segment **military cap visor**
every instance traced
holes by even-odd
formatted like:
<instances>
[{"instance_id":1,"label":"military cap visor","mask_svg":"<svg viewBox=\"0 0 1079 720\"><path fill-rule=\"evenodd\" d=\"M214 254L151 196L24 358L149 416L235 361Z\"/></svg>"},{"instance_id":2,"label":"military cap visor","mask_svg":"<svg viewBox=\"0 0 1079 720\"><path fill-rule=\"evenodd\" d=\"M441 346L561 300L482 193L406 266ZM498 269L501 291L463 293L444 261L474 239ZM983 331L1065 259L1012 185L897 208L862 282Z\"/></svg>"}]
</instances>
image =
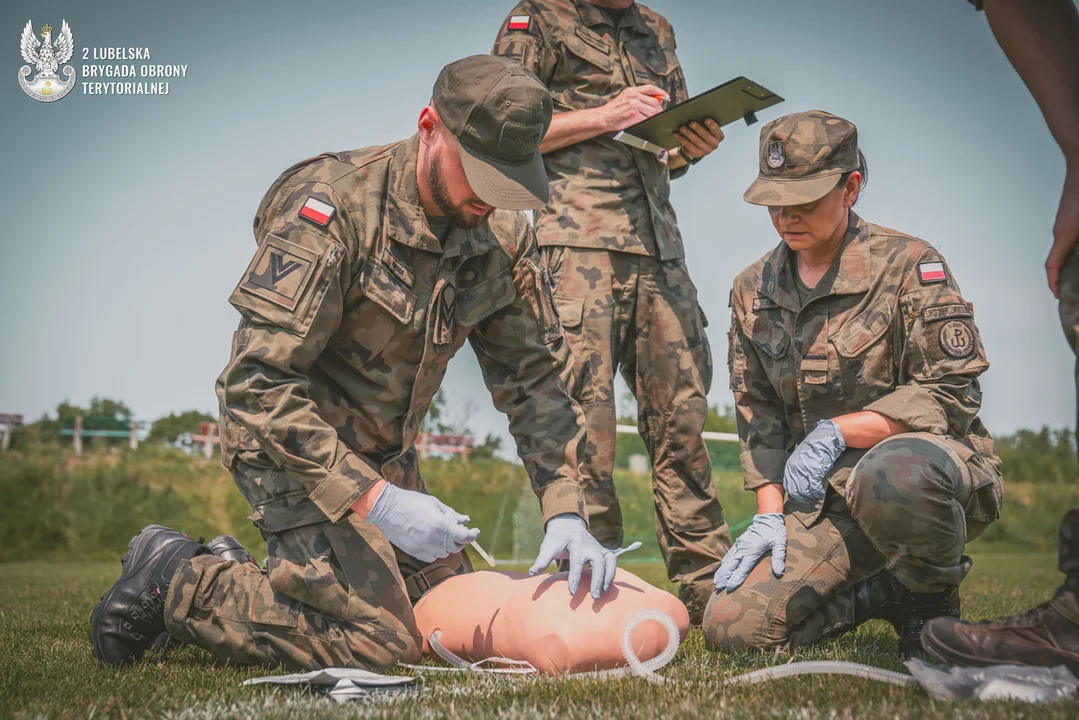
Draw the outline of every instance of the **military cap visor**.
<instances>
[{"instance_id":1,"label":"military cap visor","mask_svg":"<svg viewBox=\"0 0 1079 720\"><path fill-rule=\"evenodd\" d=\"M758 177L745 192L743 197L746 202L757 205L775 207L800 205L814 202L822 198L835 188L844 172L838 172L807 179L797 179L787 180L772 178Z\"/></svg>"},{"instance_id":2,"label":"military cap visor","mask_svg":"<svg viewBox=\"0 0 1079 720\"><path fill-rule=\"evenodd\" d=\"M549 199L549 186L542 158L538 151L527 161L521 164L504 163L485 156L459 141L461 163L469 183L477 197L486 204L496 208L514 210L531 210L545 207Z\"/></svg>"}]
</instances>

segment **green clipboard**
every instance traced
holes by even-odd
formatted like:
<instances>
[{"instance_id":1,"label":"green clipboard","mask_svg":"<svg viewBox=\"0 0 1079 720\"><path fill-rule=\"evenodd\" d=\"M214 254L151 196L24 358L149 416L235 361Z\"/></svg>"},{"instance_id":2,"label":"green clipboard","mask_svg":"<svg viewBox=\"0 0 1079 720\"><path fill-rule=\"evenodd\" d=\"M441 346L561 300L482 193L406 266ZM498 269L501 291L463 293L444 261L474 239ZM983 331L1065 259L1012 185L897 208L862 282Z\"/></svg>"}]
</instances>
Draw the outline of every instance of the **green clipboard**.
<instances>
[{"instance_id":1,"label":"green clipboard","mask_svg":"<svg viewBox=\"0 0 1079 720\"><path fill-rule=\"evenodd\" d=\"M673 134L676 129L691 121L712 117L721 127L742 119L748 124L756 122L755 113L782 102L784 98L744 77L738 77L734 79L669 108L616 134L614 138L626 144L658 154L663 151L673 149L679 145Z\"/></svg>"}]
</instances>

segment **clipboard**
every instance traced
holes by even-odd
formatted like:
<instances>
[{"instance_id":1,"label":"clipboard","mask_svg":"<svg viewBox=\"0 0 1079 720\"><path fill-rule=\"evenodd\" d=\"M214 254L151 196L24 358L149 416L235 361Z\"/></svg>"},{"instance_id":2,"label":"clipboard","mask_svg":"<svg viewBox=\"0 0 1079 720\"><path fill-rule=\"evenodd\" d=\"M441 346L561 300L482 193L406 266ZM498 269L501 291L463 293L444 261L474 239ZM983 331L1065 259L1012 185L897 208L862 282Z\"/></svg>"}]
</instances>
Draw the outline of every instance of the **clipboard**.
<instances>
[{"instance_id":1,"label":"clipboard","mask_svg":"<svg viewBox=\"0 0 1079 720\"><path fill-rule=\"evenodd\" d=\"M744 77L740 76L661 112L616 134L614 139L631 146L657 154L674 148L679 145L673 134L676 129L691 121L712 117L721 127L739 120L745 120L747 125L756 122L756 113L784 101L782 97Z\"/></svg>"}]
</instances>

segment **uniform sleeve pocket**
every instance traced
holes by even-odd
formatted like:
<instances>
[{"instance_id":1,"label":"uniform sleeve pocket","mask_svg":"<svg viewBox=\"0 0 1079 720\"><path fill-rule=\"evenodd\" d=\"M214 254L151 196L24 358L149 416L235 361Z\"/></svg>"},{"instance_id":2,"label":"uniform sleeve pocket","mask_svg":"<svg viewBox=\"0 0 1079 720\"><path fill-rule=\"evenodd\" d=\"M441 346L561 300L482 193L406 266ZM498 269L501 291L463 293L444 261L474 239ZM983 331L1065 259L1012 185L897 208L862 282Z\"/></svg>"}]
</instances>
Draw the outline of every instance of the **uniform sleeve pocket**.
<instances>
[{"instance_id":1,"label":"uniform sleeve pocket","mask_svg":"<svg viewBox=\"0 0 1079 720\"><path fill-rule=\"evenodd\" d=\"M584 299L576 298L555 295L554 298L555 305L559 319L563 328L575 328L581 325L583 318L583 311Z\"/></svg>"},{"instance_id":2,"label":"uniform sleeve pocket","mask_svg":"<svg viewBox=\"0 0 1079 720\"><path fill-rule=\"evenodd\" d=\"M230 303L242 311L252 312L268 322L303 336L307 333L320 306L343 255L343 247L331 241L321 253L272 234L268 234L229 299Z\"/></svg>"},{"instance_id":3,"label":"uniform sleeve pocket","mask_svg":"<svg viewBox=\"0 0 1079 720\"><path fill-rule=\"evenodd\" d=\"M784 329L776 324L766 316L752 313L747 313L741 327L743 333L747 339L775 360L785 356L790 343L790 336Z\"/></svg>"},{"instance_id":4,"label":"uniform sleeve pocket","mask_svg":"<svg viewBox=\"0 0 1079 720\"><path fill-rule=\"evenodd\" d=\"M889 297L883 297L855 317L845 323L843 327L833 338L833 342L839 354L844 357L849 358L856 357L881 338L891 325L893 313L893 299Z\"/></svg>"},{"instance_id":5,"label":"uniform sleeve pocket","mask_svg":"<svg viewBox=\"0 0 1079 720\"><path fill-rule=\"evenodd\" d=\"M511 271L507 269L472 287L457 289L457 320L460 325L470 327L475 325L498 310L512 303L516 297Z\"/></svg>"}]
</instances>

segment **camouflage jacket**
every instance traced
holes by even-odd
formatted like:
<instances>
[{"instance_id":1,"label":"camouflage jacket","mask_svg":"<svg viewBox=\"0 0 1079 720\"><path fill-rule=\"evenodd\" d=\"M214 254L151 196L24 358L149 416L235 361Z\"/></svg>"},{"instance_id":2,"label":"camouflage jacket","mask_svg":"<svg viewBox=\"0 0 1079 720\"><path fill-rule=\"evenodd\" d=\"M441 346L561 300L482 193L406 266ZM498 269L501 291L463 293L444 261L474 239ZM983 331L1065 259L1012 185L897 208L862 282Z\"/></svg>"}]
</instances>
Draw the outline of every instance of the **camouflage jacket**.
<instances>
[{"instance_id":1,"label":"camouflage jacket","mask_svg":"<svg viewBox=\"0 0 1079 720\"><path fill-rule=\"evenodd\" d=\"M927 243L863 221L853 212L840 257L801 309L793 282L792 257L784 243L737 276L731 295L732 319L729 347L729 369L736 405L742 464L747 490L783 480L785 464L793 449L819 421L858 411L874 411L917 431L950 436L1000 469L993 441L977 416L983 398L977 377L989 367L974 320L972 305L966 302L944 259ZM837 462L831 485L842 491L849 473L866 450L848 449Z\"/></svg>"},{"instance_id":2,"label":"camouflage jacket","mask_svg":"<svg viewBox=\"0 0 1079 720\"><path fill-rule=\"evenodd\" d=\"M468 338L474 349L495 405L509 416L510 428L542 506L544 519L565 511L584 515L577 468L584 417L559 378L568 356L546 277L541 271L533 233L521 212L497 211L477 230L451 229L442 246L429 230L420 204L416 176L418 137L384 147L321 155L293 166L276 181L262 200L253 227L259 250L229 300L243 316L233 342L231 359L216 383L221 408L223 461L256 511L255 520L269 532L342 517L357 498L381 477L380 466L411 449L450 359Z\"/></svg>"},{"instance_id":3,"label":"camouflage jacket","mask_svg":"<svg viewBox=\"0 0 1079 720\"><path fill-rule=\"evenodd\" d=\"M525 0L514 8L498 35L492 53L516 59L536 74L551 92L555 113L603 106L630 85L653 84L667 90L673 105L689 98L684 77L675 53L674 32L665 18L636 2L625 11L617 29L609 26L598 8L585 0ZM684 258L683 244L670 198L670 178L685 173L686 165L670 174L665 163L654 155L613 140L613 133L606 134L544 154L551 194L550 203L536 215L538 244L604 249L655 256L665 260Z\"/></svg>"}]
</instances>

